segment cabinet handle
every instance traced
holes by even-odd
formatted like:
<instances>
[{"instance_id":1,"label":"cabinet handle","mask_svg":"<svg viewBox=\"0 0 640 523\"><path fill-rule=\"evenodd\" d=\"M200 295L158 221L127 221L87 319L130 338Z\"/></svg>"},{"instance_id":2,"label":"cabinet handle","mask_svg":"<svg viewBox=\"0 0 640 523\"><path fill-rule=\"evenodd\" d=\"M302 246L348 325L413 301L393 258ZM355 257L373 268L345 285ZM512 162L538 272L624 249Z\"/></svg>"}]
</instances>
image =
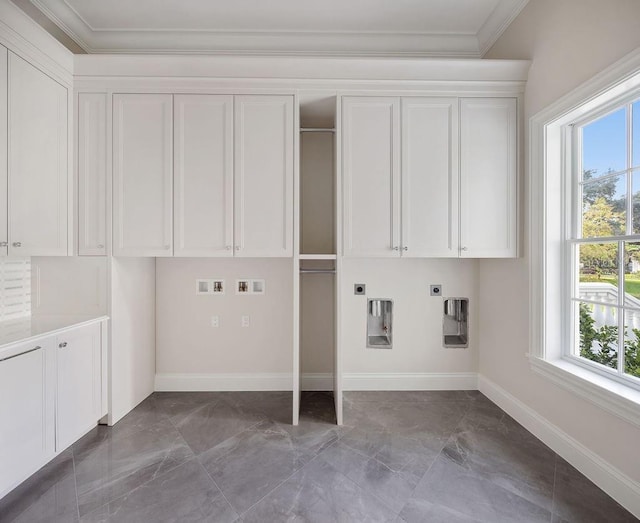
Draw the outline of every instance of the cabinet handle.
<instances>
[{"instance_id":1,"label":"cabinet handle","mask_svg":"<svg viewBox=\"0 0 640 523\"><path fill-rule=\"evenodd\" d=\"M14 247L21 247L21 242L13 242L12 245Z\"/></svg>"},{"instance_id":2,"label":"cabinet handle","mask_svg":"<svg viewBox=\"0 0 640 523\"><path fill-rule=\"evenodd\" d=\"M398 246L394 246L393 249L395 251L399 251L399 247Z\"/></svg>"},{"instance_id":3,"label":"cabinet handle","mask_svg":"<svg viewBox=\"0 0 640 523\"><path fill-rule=\"evenodd\" d=\"M3 241L1 242L0 243L0 247L6 247L8 246L8 242L7 241Z\"/></svg>"},{"instance_id":4,"label":"cabinet handle","mask_svg":"<svg viewBox=\"0 0 640 523\"><path fill-rule=\"evenodd\" d=\"M236 246L235 249L237 251L241 250L240 249L240 246Z\"/></svg>"},{"instance_id":5,"label":"cabinet handle","mask_svg":"<svg viewBox=\"0 0 640 523\"><path fill-rule=\"evenodd\" d=\"M232 248L232 246L228 245L226 246L225 247L226 250L231 250Z\"/></svg>"},{"instance_id":6,"label":"cabinet handle","mask_svg":"<svg viewBox=\"0 0 640 523\"><path fill-rule=\"evenodd\" d=\"M103 247L104 249L104 245L102 244L98 244L97 247L98 248L102 249Z\"/></svg>"},{"instance_id":7,"label":"cabinet handle","mask_svg":"<svg viewBox=\"0 0 640 523\"><path fill-rule=\"evenodd\" d=\"M35 351L41 349L41 346L37 346L33 348L17 354L0 359L0 362L6 361Z\"/></svg>"},{"instance_id":8,"label":"cabinet handle","mask_svg":"<svg viewBox=\"0 0 640 523\"><path fill-rule=\"evenodd\" d=\"M464 246L462 247L461 248L462 251L466 251L469 249L465 246Z\"/></svg>"},{"instance_id":9,"label":"cabinet handle","mask_svg":"<svg viewBox=\"0 0 640 523\"><path fill-rule=\"evenodd\" d=\"M403 249L403 251L408 251L408 246L404 246Z\"/></svg>"},{"instance_id":10,"label":"cabinet handle","mask_svg":"<svg viewBox=\"0 0 640 523\"><path fill-rule=\"evenodd\" d=\"M59 343L59 348L63 348L67 346L67 342L63 342Z\"/></svg>"}]
</instances>

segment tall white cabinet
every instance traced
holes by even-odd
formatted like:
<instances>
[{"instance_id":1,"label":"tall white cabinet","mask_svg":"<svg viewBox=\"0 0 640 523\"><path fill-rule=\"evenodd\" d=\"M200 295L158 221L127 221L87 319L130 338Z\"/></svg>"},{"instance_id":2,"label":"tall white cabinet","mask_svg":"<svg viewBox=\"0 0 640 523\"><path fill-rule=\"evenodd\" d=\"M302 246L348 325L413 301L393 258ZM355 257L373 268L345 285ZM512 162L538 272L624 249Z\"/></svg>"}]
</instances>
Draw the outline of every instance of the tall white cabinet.
<instances>
[{"instance_id":1,"label":"tall white cabinet","mask_svg":"<svg viewBox=\"0 0 640 523\"><path fill-rule=\"evenodd\" d=\"M67 89L15 54L9 52L8 61L8 202L8 254L18 256L46 256L67 255L68 245L68 132Z\"/></svg>"},{"instance_id":2,"label":"tall white cabinet","mask_svg":"<svg viewBox=\"0 0 640 523\"><path fill-rule=\"evenodd\" d=\"M160 257L172 255L173 161L173 134L172 94L114 94L113 102L113 255L118 256L151 256Z\"/></svg>"}]
</instances>

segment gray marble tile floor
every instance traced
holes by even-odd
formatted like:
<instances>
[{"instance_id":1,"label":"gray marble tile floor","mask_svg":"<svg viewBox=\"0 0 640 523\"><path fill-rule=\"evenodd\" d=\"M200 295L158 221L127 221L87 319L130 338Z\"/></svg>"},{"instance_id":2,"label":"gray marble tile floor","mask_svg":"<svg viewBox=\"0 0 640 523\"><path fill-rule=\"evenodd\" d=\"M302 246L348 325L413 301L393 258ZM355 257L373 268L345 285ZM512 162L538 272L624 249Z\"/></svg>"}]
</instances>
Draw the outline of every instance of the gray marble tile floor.
<instances>
[{"instance_id":1,"label":"gray marble tile floor","mask_svg":"<svg viewBox=\"0 0 640 523\"><path fill-rule=\"evenodd\" d=\"M300 426L290 425L291 392L154 393L114 427L98 426L0 501L0 523L77 522L89 523L238 522L420 522L607 522L624 523L638 520L481 394L462 391L408 392L351 392L345 394L345 426L337 427L330 393L303 393Z\"/></svg>"}]
</instances>

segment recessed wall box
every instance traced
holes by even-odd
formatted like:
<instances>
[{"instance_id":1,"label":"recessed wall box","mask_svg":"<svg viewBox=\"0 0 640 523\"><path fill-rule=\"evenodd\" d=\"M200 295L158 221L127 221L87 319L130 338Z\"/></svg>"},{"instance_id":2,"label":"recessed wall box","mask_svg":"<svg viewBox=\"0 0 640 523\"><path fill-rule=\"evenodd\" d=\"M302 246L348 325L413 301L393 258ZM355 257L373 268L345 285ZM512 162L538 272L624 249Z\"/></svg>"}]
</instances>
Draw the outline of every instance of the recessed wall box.
<instances>
[{"instance_id":1,"label":"recessed wall box","mask_svg":"<svg viewBox=\"0 0 640 523\"><path fill-rule=\"evenodd\" d=\"M222 295L225 293L225 280L215 279L211 281L211 291L213 294Z\"/></svg>"},{"instance_id":2,"label":"recessed wall box","mask_svg":"<svg viewBox=\"0 0 640 523\"><path fill-rule=\"evenodd\" d=\"M446 348L468 348L468 332L469 300L466 298L446 298L444 302L443 329L443 346Z\"/></svg>"},{"instance_id":3,"label":"recessed wall box","mask_svg":"<svg viewBox=\"0 0 640 523\"><path fill-rule=\"evenodd\" d=\"M367 302L367 348L378 348L388 349L392 349L392 312L393 304L392 300L384 299L369 299Z\"/></svg>"},{"instance_id":4,"label":"recessed wall box","mask_svg":"<svg viewBox=\"0 0 640 523\"><path fill-rule=\"evenodd\" d=\"M244 280L236 280L236 294L249 294L250 292L250 280L246 279L242 279Z\"/></svg>"}]
</instances>

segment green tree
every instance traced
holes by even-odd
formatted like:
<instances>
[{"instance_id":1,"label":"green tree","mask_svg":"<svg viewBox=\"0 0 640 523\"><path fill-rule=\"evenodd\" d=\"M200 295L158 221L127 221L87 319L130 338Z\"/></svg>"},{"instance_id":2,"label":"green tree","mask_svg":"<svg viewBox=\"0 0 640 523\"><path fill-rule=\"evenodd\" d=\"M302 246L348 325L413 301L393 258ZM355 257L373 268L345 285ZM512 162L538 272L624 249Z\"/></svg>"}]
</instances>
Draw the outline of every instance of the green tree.
<instances>
[{"instance_id":1,"label":"green tree","mask_svg":"<svg viewBox=\"0 0 640 523\"><path fill-rule=\"evenodd\" d=\"M583 237L606 237L619 234L624 231L625 223L623 214L614 210L611 204L606 201L604 197L599 197L583 212ZM585 267L590 267L605 272L613 272L617 266L617 244L612 242L607 244L585 244L580 247L580 262Z\"/></svg>"},{"instance_id":2,"label":"green tree","mask_svg":"<svg viewBox=\"0 0 640 523\"><path fill-rule=\"evenodd\" d=\"M583 171L583 202L589 205L593 204L598 198L603 198L609 202L613 202L616 189L616 178L608 178L604 180L592 179L598 170L593 169ZM613 171L610 169L606 174Z\"/></svg>"}]
</instances>

